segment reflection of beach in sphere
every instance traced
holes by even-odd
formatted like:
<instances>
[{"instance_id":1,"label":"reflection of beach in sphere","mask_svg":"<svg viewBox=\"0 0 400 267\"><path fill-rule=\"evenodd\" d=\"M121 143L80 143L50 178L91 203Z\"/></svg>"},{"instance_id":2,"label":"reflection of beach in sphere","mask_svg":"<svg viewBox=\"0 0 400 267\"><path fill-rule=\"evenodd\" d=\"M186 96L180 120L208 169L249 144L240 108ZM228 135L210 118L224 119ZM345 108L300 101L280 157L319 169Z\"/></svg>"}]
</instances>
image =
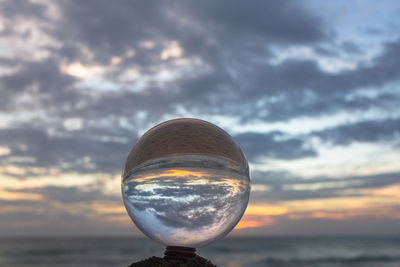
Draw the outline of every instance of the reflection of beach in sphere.
<instances>
[{"instance_id":1,"label":"reflection of beach in sphere","mask_svg":"<svg viewBox=\"0 0 400 267\"><path fill-rule=\"evenodd\" d=\"M125 205L130 216L137 226L149 237L165 245L195 247L200 247L208 244L224 236L232 230L241 218L247 206L250 190L250 183L247 166L245 169L233 161L225 158L208 155L184 154L182 155L170 156L148 161L129 171L123 179L122 190Z\"/></svg>"}]
</instances>

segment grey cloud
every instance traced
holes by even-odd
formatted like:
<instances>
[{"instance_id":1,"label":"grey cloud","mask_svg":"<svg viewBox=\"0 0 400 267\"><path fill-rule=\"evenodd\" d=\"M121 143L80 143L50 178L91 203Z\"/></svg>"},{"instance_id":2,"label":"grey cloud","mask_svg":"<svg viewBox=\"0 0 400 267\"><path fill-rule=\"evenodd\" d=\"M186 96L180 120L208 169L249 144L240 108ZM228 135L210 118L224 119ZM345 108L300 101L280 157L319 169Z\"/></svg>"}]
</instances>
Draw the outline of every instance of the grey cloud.
<instances>
[{"instance_id":1,"label":"grey cloud","mask_svg":"<svg viewBox=\"0 0 400 267\"><path fill-rule=\"evenodd\" d=\"M263 84L268 87L260 88L260 92L272 92L280 90L285 90L288 92L300 90L310 90L319 96L325 95L325 96L341 94L363 87L380 86L390 81L396 80L400 77L398 70L398 62L392 58L398 53L400 41L387 44L383 53L374 59L372 66L361 66L354 70L343 71L338 73L328 73L321 70L315 61L307 60L288 60L283 62L277 66L267 65L261 66L260 70L249 74L259 84Z\"/></svg>"},{"instance_id":2,"label":"grey cloud","mask_svg":"<svg viewBox=\"0 0 400 267\"><path fill-rule=\"evenodd\" d=\"M121 136L127 140L126 142L115 141L111 138L116 136L110 131L105 131L102 129L94 129L83 131L64 131L62 135L56 136L50 136L45 129L24 125L18 127L5 129L0 132L0 144L11 149L11 154L0 158L0 163L4 165L12 164L19 164L25 168L32 166L51 167L66 171L67 170L72 170L80 172L101 172L112 173L121 170L123 161L136 138L136 134L126 131L126 136ZM17 157L31 157L34 161L33 163L13 161ZM81 161L85 157L89 157L89 162ZM104 135L111 140L101 140ZM121 134L123 130L117 133Z\"/></svg>"},{"instance_id":3,"label":"grey cloud","mask_svg":"<svg viewBox=\"0 0 400 267\"><path fill-rule=\"evenodd\" d=\"M247 37L254 35L263 37L272 42L301 43L310 43L328 39L330 35L325 29L323 21L315 15L310 13L301 6L289 1L270 1L266 2L256 1L252 1L244 3L240 1L204 1L192 3L176 1L179 5L180 9L184 11L200 21L204 22L204 26L207 31L213 33L218 38L225 38L229 35L229 39Z\"/></svg>"},{"instance_id":4,"label":"grey cloud","mask_svg":"<svg viewBox=\"0 0 400 267\"><path fill-rule=\"evenodd\" d=\"M144 111L148 112L146 119L149 121L159 120L162 115L171 113L181 98L177 92L168 92L160 90L156 88L147 88L146 92L139 93L126 91L122 92L114 92L106 93L99 97L91 101L85 106L74 110L68 111L67 115L72 116L81 116L96 119L106 117L111 115L123 117L131 121L133 126L135 126L141 122L131 120L138 111Z\"/></svg>"},{"instance_id":5,"label":"grey cloud","mask_svg":"<svg viewBox=\"0 0 400 267\"><path fill-rule=\"evenodd\" d=\"M230 105L242 100L241 94L244 93L238 77L232 77L231 70L238 73L245 73L239 68L235 70L238 64L253 67L254 63L248 64L249 58L253 59L260 54L269 55L266 41L270 44L276 43L283 44L310 43L324 41L329 37L321 19L299 6L287 1L268 2L268 3L255 2L243 4L239 2L217 3L210 1L198 3L189 3L178 1L170 5L147 3L135 3L118 1L111 6L102 1L92 2L88 1L76 3L67 0L60 5L64 17L59 30L52 34L65 42L59 53L75 57L81 57L75 44L83 43L89 47L94 54L97 61L108 63L112 55L119 55L134 47L138 54L134 58L123 63L124 68L130 65L139 66L145 73L148 66L159 63L159 41L177 39L183 47L186 56L199 56L208 64L212 66L214 73L187 78L177 79L158 88L145 88L153 95L132 93L106 94L96 100L99 103L74 111L82 115L95 111L100 117L103 113L124 115L124 110L129 110L128 106L143 106L147 109L152 108L153 117L172 112L178 103L190 109L202 112L205 106L209 108L223 102L222 109L215 108L214 113L223 112L224 107L230 109ZM140 40L155 40L156 46L151 52L138 47ZM193 23L182 23L186 17ZM218 43L210 44L209 40L216 39ZM251 38L237 38L242 35L249 36ZM236 91L237 96L232 96L232 89ZM242 85L252 91L252 86ZM202 25L203 29L192 25ZM250 16L246 15L255 12Z\"/></svg>"},{"instance_id":6,"label":"grey cloud","mask_svg":"<svg viewBox=\"0 0 400 267\"><path fill-rule=\"evenodd\" d=\"M226 57L219 56L214 58L221 60L212 75L212 79L208 76L198 78L198 80L190 78L177 79L171 87L177 87L184 91L193 84L202 85L193 90L198 93L196 98L184 98L182 102L185 107L192 109L200 104L205 105L209 111L209 106L217 106L215 113L238 116L246 121L257 120L270 121L285 120L301 116L316 116L326 114L333 114L339 110L354 111L363 111L372 107L377 107L390 112L395 107L398 97L398 93L395 89L391 94L377 91L376 97L369 98L359 95L348 99L347 95L362 88L378 87L399 80L398 64L395 60L400 40L386 45L383 53L372 60L371 64L367 66L361 65L354 70L344 70L338 73L329 73L322 70L315 61L309 60L293 59L287 60L278 65L269 64L259 59L260 54L254 54L242 59L240 55L242 51L238 50L239 57L236 53ZM273 102L267 101L259 106L250 104L261 99L267 100L275 97L277 100ZM207 93L211 87L213 90L210 97ZM382 103L381 99L390 105ZM200 91L205 94L199 96ZM205 80L209 83L202 84ZM213 100L209 99L214 95Z\"/></svg>"},{"instance_id":7,"label":"grey cloud","mask_svg":"<svg viewBox=\"0 0 400 267\"><path fill-rule=\"evenodd\" d=\"M198 2L172 1L167 4L153 1L140 2L116 1L110 6L107 1L63 1L60 5L63 17L59 30L53 33L70 44L77 40L83 42L94 51L97 58L104 62L109 60L108 56L123 53L129 48L137 48L138 43L142 40L148 39L157 41L176 39L180 41L188 53L205 56L207 50L214 49L206 44L208 40L217 39L219 43L225 43L242 38L239 43L247 43L246 39L250 37L256 40L260 38L264 41L289 44L296 43L311 43L326 40L331 36L322 20L299 5L289 1L276 1L270 2L250 1L245 4L239 1L204 1ZM66 27L70 31L65 31Z\"/></svg>"},{"instance_id":8,"label":"grey cloud","mask_svg":"<svg viewBox=\"0 0 400 267\"><path fill-rule=\"evenodd\" d=\"M266 185L270 187L270 191L258 191L251 193L255 201L259 200L263 201L267 200L271 202L290 200L318 199L323 198L354 197L362 195L359 189L376 189L400 183L400 173L396 172L390 173L385 173L366 176L353 176L338 178L327 177L307 178L307 179L289 173L281 172L254 172L252 175L252 181L253 185Z\"/></svg>"},{"instance_id":9,"label":"grey cloud","mask_svg":"<svg viewBox=\"0 0 400 267\"><path fill-rule=\"evenodd\" d=\"M0 10L1 14L6 17L10 18L18 17L22 17L26 18L27 14L28 15L39 18L43 18L46 10L46 8L43 4L24 1L25 0L16 0L14 1L6 1L2 3L1 2L2 7Z\"/></svg>"},{"instance_id":10,"label":"grey cloud","mask_svg":"<svg viewBox=\"0 0 400 267\"><path fill-rule=\"evenodd\" d=\"M345 41L341 43L341 45L344 51L350 54L360 54L361 52L360 48L353 42L349 41Z\"/></svg>"},{"instance_id":11,"label":"grey cloud","mask_svg":"<svg viewBox=\"0 0 400 267\"><path fill-rule=\"evenodd\" d=\"M61 5L65 18L61 32L55 33L57 37L66 41L65 47L70 47L78 40L86 44L102 62L108 62L111 56L118 55L133 47L139 52L132 61L124 64L134 64L142 68L159 61L154 56L159 54L159 47L150 52L137 47L140 41L147 39L158 41L176 39L182 44L186 55L195 55L199 56L213 67L216 74L178 80L165 86L169 92L173 88L179 88L179 97L175 98L174 104L182 103L186 106L201 109L201 104L214 104L240 83L230 75L227 67L245 63L238 60L255 57L258 50L268 57L268 50L263 43L291 43L317 42L325 40L327 36L322 21L318 18L299 6L287 1L271 2L266 3L256 2L243 4L239 2L217 3L212 1L197 3L187 3L178 1L170 6L158 3L154 5L150 3L135 4L121 1L116 2L110 7L103 2L92 3L88 2L78 4L68 1ZM177 13L184 18L188 16L193 23L182 23ZM215 45L208 44L207 40L216 38L220 40ZM238 39L239 34L249 35L253 38L244 38ZM204 29L192 28L192 25L203 25ZM232 38L237 39L234 43L227 40ZM229 58L237 58L236 62L232 62ZM71 29L70 33L63 30L66 28ZM251 17L245 14L255 12ZM122 100L126 95L119 95ZM243 73L239 68L237 72Z\"/></svg>"},{"instance_id":12,"label":"grey cloud","mask_svg":"<svg viewBox=\"0 0 400 267\"><path fill-rule=\"evenodd\" d=\"M307 145L306 141L300 138L292 137L285 137L285 134L281 132L271 132L266 134L254 133L246 133L235 136L235 140L237 140L246 155L250 161L257 161L257 158L262 157L272 158L287 159L287 160L305 157L314 157L318 154L313 148Z\"/></svg>"},{"instance_id":13,"label":"grey cloud","mask_svg":"<svg viewBox=\"0 0 400 267\"><path fill-rule=\"evenodd\" d=\"M383 120L372 120L359 122L357 123L344 125L314 133L317 136L321 138L326 141L330 142L337 145L347 145L352 142L356 141L361 142L394 141L396 137L400 135L400 119L385 119Z\"/></svg>"},{"instance_id":14,"label":"grey cloud","mask_svg":"<svg viewBox=\"0 0 400 267\"><path fill-rule=\"evenodd\" d=\"M241 75L228 81L227 86L235 89L236 98L228 98L225 105L220 106L219 112L238 116L248 122L253 120L276 121L292 119L301 116L317 116L325 114L333 114L339 110L344 111L363 111L375 107L390 112L396 109L399 99L399 94L396 88L391 93L380 92L376 88L377 96L368 98L361 95L357 95L350 98L346 96L362 88L370 88L379 87L391 82L399 81L398 64L395 60L400 40L384 45L383 53L372 60L371 64L367 66L361 65L354 70L345 70L338 73L328 73L322 70L315 61L295 59L287 60L278 65L257 62L255 55L235 65L235 57L226 61L228 66L235 66L235 72ZM267 100L275 97L277 101L267 101L260 105L245 105L263 98Z\"/></svg>"},{"instance_id":15,"label":"grey cloud","mask_svg":"<svg viewBox=\"0 0 400 267\"><path fill-rule=\"evenodd\" d=\"M397 182L400 175L400 173L396 172L390 173L384 173L372 175L358 176L353 176L337 178L327 177L327 176L312 178L305 178L286 172L273 171L265 172L256 171L252 173L252 179L253 183L258 184L263 184L268 185L275 189L280 190L285 185L300 184L305 185L310 184L321 183L361 181L360 185L344 185L345 187L352 188L357 188L365 186L372 187L380 187L390 185ZM343 189L342 185L335 187L339 189Z\"/></svg>"},{"instance_id":16,"label":"grey cloud","mask_svg":"<svg viewBox=\"0 0 400 267\"><path fill-rule=\"evenodd\" d=\"M399 98L398 90L394 89L391 93L378 92L376 97L368 98L360 95L349 98L345 97L350 93L362 88L370 88L379 87L391 82L399 81L400 76L398 71L399 67L398 62L394 60L398 52L400 40L385 44L383 53L373 59L369 66L361 65L354 70L345 70L338 73L328 73L320 69L316 61L296 59L287 60L276 66L268 64L243 64L243 71L237 70L245 78L242 82L242 87L248 89L243 94L247 100L256 100L268 96L275 96L278 100L272 103L267 102L263 105L253 109L247 116L246 121L257 118L266 121L284 120L304 115L311 116L326 114L332 114L338 111L366 110L372 107L377 107L390 112L395 109ZM239 108L242 100L237 100ZM386 106L381 100L390 105Z\"/></svg>"},{"instance_id":17,"label":"grey cloud","mask_svg":"<svg viewBox=\"0 0 400 267\"><path fill-rule=\"evenodd\" d=\"M98 222L91 220L87 217L87 211L83 212L70 212L55 206L51 203L42 202L41 204L35 206L30 209L21 211L17 209L6 213L2 213L0 227L0 231L3 236L33 235L44 236L49 235L57 236L65 234L71 230L65 225L73 225L79 229L86 228L86 231L82 231L83 235L90 233L90 228L98 226ZM26 226L22 227L17 224L21 222L26 222Z\"/></svg>"},{"instance_id":18,"label":"grey cloud","mask_svg":"<svg viewBox=\"0 0 400 267\"><path fill-rule=\"evenodd\" d=\"M318 53L320 55L327 57L338 57L339 55L337 49L330 48L321 46L316 46L315 48L314 46L314 51Z\"/></svg>"},{"instance_id":19,"label":"grey cloud","mask_svg":"<svg viewBox=\"0 0 400 267\"><path fill-rule=\"evenodd\" d=\"M145 88L146 93L137 93L121 92L100 95L91 103L92 97L69 90L70 94L50 97L56 107L75 93L75 98L88 99L87 106L67 111L83 116L90 114L101 116L105 114L113 114L117 116L130 116L125 111L128 107L139 106L153 114L153 118L166 113L173 113L178 104L200 113L206 110L220 114L240 115L247 110L247 118L257 118L263 120L285 119L306 114L315 114L315 108L321 114L334 112L342 108L343 97L347 92L363 86L377 86L397 78L395 61L389 61L397 53L396 42L387 45L382 55L375 58L370 66L360 66L357 70L330 74L322 71L314 61L300 60L288 60L278 65L272 65L266 62L272 56L268 48L272 44L285 44L289 45L304 44L317 45L333 37L333 33L322 19L301 6L288 1L242 3L238 1L227 3L208 1L197 3L175 2L168 5L164 3L134 3L126 1L118 1L109 6L106 1L92 1L78 2L64 1L58 4L63 15L60 23L51 34L63 43L63 47L53 51L56 58L68 56L69 60L80 59L85 60L78 50L80 44L85 44L94 54L94 62L107 64L112 56L120 55L131 48L137 49L137 56L121 64L125 67L139 65L145 72L159 63L160 41L177 39L184 48L185 56L198 56L212 67L212 73L190 77L178 78L160 85ZM283 94L284 98L275 105L269 104L261 107L268 115L260 115L258 108L248 112L248 105L257 99L265 97L275 97ZM157 46L151 51L139 48L139 43L144 40L154 40ZM315 95L315 99L299 106L294 100L305 98L310 91ZM61 83L58 88L65 86L62 82L65 77L54 78ZM326 100L327 105L317 105L322 98ZM345 47L354 49L354 44L346 43ZM192 23L184 23L186 17L190 17ZM35 74L43 80L48 78ZM295 105L284 105L286 101ZM46 88L46 83L40 86ZM75 101L68 101L69 105ZM139 110L135 108L131 113Z\"/></svg>"},{"instance_id":20,"label":"grey cloud","mask_svg":"<svg viewBox=\"0 0 400 267\"><path fill-rule=\"evenodd\" d=\"M289 1L280 1L264 3L256 1L244 4L239 1L226 3L210 1L198 3L189 3L177 1L169 5L162 3L134 3L126 1L118 1L110 5L105 1L88 1L76 3L72 1L65 1L58 3L62 14L61 22L55 24L55 30L47 30L49 34L62 42L63 46L59 51L53 49L54 58L81 59L85 62L83 55L79 51L79 44L85 44L93 53L97 63L108 63L112 56L119 55L134 47L137 52L135 57L122 63L125 68L131 65L139 67L146 72L146 68L159 63L160 41L177 39L183 47L186 56L199 56L212 67L214 73L188 78L178 78L157 88L150 87L145 89L148 93L129 93L125 92L104 94L95 98L96 105L91 103L92 97L69 88L68 93L49 96L49 102L53 101L55 115L60 113L56 106L71 106L67 111L81 116L111 114L122 116L130 116L124 112L133 106L141 106L146 110L151 109L154 118L162 114L173 112L177 104L181 104L190 110L201 112L219 103L224 103L219 108L215 108L214 113L231 112L234 106L241 110L242 104L250 103L255 98L269 94L273 95L282 89L289 90L296 84L297 87L314 87L301 79L312 75L312 80L324 74L310 62L286 62L278 66L265 65L259 56L270 57L268 46L272 44L295 44L316 43L326 41L332 34L321 19L304 8ZM70 85L67 77L54 72L58 68L50 63L48 76L44 77L35 70L40 70L44 66L35 66L27 67L38 80L50 82L39 84L44 91L51 85L61 91ZM151 51L139 48L139 43L144 40L154 40L157 46ZM75 108L74 103L79 102L78 98L87 100L86 107ZM29 79L25 72L14 76L22 81ZM25 84L12 84L11 88L21 89ZM185 17L190 17L191 23L183 23ZM271 117L276 116L279 112L271 113ZM212 44L208 40L218 40ZM267 91L265 85L269 87Z\"/></svg>"},{"instance_id":21,"label":"grey cloud","mask_svg":"<svg viewBox=\"0 0 400 267\"><path fill-rule=\"evenodd\" d=\"M381 35L385 33L385 30L380 29L376 27L367 27L365 30L365 32L371 35L378 36L376 35Z\"/></svg>"},{"instance_id":22,"label":"grey cloud","mask_svg":"<svg viewBox=\"0 0 400 267\"><path fill-rule=\"evenodd\" d=\"M74 186L69 187L59 186L45 186L47 187L42 187L27 189L20 189L16 190L8 189L10 191L14 192L18 192L33 193L41 195L48 201L55 201L63 203L77 203L82 202L89 203L95 201L105 200L121 202L121 198L109 195L105 195L101 191L97 189L93 189L81 188Z\"/></svg>"},{"instance_id":23,"label":"grey cloud","mask_svg":"<svg viewBox=\"0 0 400 267\"><path fill-rule=\"evenodd\" d=\"M77 92L73 90L69 90L75 81L73 77L61 73L59 69L59 64L54 58L39 62L18 62L23 65L22 70L8 75L5 75L0 78L2 97L0 101L1 105L0 109L11 110L23 110L30 109L40 104L50 107L54 105L49 103L54 102L58 105L67 104L74 105L72 104L78 102L79 96ZM21 107L21 104L16 104L17 97L25 93L29 94L32 100Z\"/></svg>"},{"instance_id":24,"label":"grey cloud","mask_svg":"<svg viewBox=\"0 0 400 267\"><path fill-rule=\"evenodd\" d=\"M58 28L52 34L65 41L68 45L69 49L78 49L74 44L76 40L86 45L94 54L97 61L107 64L111 56L120 55L132 48L137 48L140 41L145 40L156 40L163 39L166 34L175 28L176 24L172 21L166 19L166 12L163 12L166 7L165 3L150 1L143 2L115 1L111 6L108 1L61 1L60 8L63 14L62 20ZM151 54L149 54L147 60L151 60ZM141 63L146 63L142 58ZM70 30L65 31L66 28Z\"/></svg>"},{"instance_id":25,"label":"grey cloud","mask_svg":"<svg viewBox=\"0 0 400 267\"><path fill-rule=\"evenodd\" d=\"M346 98L341 95L328 95L321 97L311 91L307 90L303 92L282 92L280 96L280 100L272 103L267 102L267 103L257 106L253 106L250 112L245 113L244 111L239 110L238 114L243 114L241 117L243 122L249 122L258 120L275 122L282 121L299 117L310 117L327 114L335 114L338 110L352 112L358 112L367 110L373 107L379 109L391 111L396 110L397 107L400 100L400 94L393 92L379 94L378 96L372 97L368 97L360 95L350 98ZM269 112L262 112L267 110Z\"/></svg>"},{"instance_id":26,"label":"grey cloud","mask_svg":"<svg viewBox=\"0 0 400 267\"><path fill-rule=\"evenodd\" d=\"M39 202L41 201L27 200L12 200L0 199L0 204L4 207L10 206L15 207L29 207L34 206L41 203Z\"/></svg>"}]
</instances>

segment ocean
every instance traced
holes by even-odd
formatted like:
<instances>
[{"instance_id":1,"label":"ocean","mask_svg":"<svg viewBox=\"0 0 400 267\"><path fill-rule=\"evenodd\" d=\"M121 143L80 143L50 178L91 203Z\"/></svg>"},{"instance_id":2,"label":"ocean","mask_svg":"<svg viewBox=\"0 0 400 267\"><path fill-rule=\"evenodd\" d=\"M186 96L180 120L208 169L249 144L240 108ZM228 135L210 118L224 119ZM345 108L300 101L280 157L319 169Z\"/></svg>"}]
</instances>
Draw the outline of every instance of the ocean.
<instances>
[{"instance_id":1,"label":"ocean","mask_svg":"<svg viewBox=\"0 0 400 267\"><path fill-rule=\"evenodd\" d=\"M197 253L201 256L209 259L218 266L238 267L249 266L298 267L304 266L311 267L315 266L328 267L350 266L355 267L400 267L400 237L316 237L261 237L259 238L226 238L203 248L198 249ZM127 266L131 263L153 256L163 256L164 247L149 239L141 238L121 238L117 237L97 238L69 238L0 238L0 266L34 266L39 267L55 266L60 267L83 266Z\"/></svg>"}]
</instances>

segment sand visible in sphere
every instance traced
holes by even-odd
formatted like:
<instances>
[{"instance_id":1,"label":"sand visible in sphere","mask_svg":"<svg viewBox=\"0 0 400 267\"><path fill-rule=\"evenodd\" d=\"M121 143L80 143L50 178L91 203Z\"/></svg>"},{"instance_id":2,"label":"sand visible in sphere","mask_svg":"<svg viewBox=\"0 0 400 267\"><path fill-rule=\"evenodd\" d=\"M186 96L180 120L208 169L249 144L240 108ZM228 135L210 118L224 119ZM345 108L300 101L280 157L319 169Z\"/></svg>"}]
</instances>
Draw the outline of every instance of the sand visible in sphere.
<instances>
[{"instance_id":1,"label":"sand visible in sphere","mask_svg":"<svg viewBox=\"0 0 400 267\"><path fill-rule=\"evenodd\" d=\"M247 166L247 162L241 150L227 133L220 128L210 123L204 121L193 119L179 119L168 121L158 125L146 132L137 142L130 152L126 160L123 172L123 178L126 173L142 163L152 159L173 155L184 154L209 154L224 157L233 160L244 167Z\"/></svg>"}]
</instances>

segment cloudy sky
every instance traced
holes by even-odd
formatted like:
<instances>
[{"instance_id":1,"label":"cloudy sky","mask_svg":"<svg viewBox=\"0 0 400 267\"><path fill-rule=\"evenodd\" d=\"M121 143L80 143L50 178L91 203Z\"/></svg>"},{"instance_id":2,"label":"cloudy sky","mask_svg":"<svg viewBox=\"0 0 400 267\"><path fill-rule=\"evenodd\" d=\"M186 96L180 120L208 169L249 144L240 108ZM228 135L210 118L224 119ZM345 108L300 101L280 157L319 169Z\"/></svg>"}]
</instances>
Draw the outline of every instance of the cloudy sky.
<instances>
[{"instance_id":1,"label":"cloudy sky","mask_svg":"<svg viewBox=\"0 0 400 267\"><path fill-rule=\"evenodd\" d=\"M121 200L120 173L127 153L140 135L159 122L178 117L195 117L215 123L230 133L243 149L250 163L253 184L250 205L233 235L293 235L400 234L400 16L400 4L396 1L231 1L225 0L184 1L30 0L1 0L0 13L0 235L140 235L126 213Z\"/></svg>"}]
</instances>

